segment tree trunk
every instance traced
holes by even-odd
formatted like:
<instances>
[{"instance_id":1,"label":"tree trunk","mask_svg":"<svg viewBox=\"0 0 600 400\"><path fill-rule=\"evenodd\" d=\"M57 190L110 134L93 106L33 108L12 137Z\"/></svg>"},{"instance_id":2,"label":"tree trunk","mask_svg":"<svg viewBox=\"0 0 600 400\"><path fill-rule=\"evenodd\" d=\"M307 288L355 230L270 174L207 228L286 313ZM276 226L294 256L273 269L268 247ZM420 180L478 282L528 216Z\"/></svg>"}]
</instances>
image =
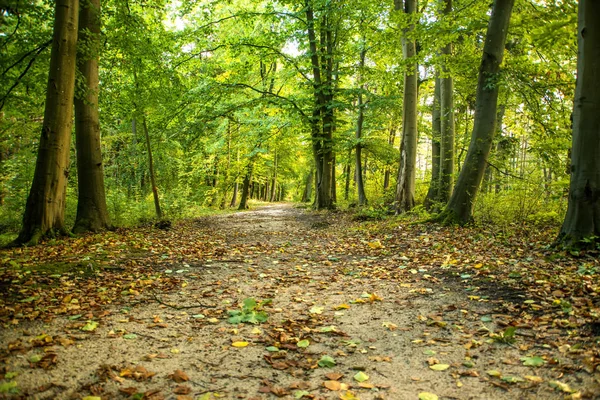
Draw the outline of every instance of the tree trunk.
<instances>
[{"instance_id":1,"label":"tree trunk","mask_svg":"<svg viewBox=\"0 0 600 400\"><path fill-rule=\"evenodd\" d=\"M310 201L312 189L312 183L314 175L312 169L308 174L305 180L304 190L301 202L305 203Z\"/></svg>"},{"instance_id":2,"label":"tree trunk","mask_svg":"<svg viewBox=\"0 0 600 400\"><path fill-rule=\"evenodd\" d=\"M440 143L441 129L440 100L441 88L440 78L438 76L435 80L434 98L432 110L432 175L430 185L424 202L424 206L427 210L431 211L435 205L439 200L438 196L439 192L440 174L440 157L441 147Z\"/></svg>"},{"instance_id":3,"label":"tree trunk","mask_svg":"<svg viewBox=\"0 0 600 400\"><path fill-rule=\"evenodd\" d=\"M351 167L352 149L349 149L348 157L348 161L345 167L345 178L344 199L348 200L349 196L351 175Z\"/></svg>"},{"instance_id":4,"label":"tree trunk","mask_svg":"<svg viewBox=\"0 0 600 400\"><path fill-rule=\"evenodd\" d=\"M390 180L391 170L389 165L385 167L383 187L384 191L388 189L390 185ZM388 139L388 144L392 147L393 147L395 143L396 131L394 127L391 127Z\"/></svg>"},{"instance_id":5,"label":"tree trunk","mask_svg":"<svg viewBox=\"0 0 600 400\"><path fill-rule=\"evenodd\" d=\"M309 49L311 57L311 64L313 72L313 87L315 102L315 109L312 116L312 130L313 152L317 169L317 184L315 204L317 209L326 209L333 208L333 204L331 200L331 173L332 151L332 136L333 110L330 106L331 86L324 83L321 74L321 68L325 67L320 64L315 31L314 13L310 0L306 0L307 31L309 40ZM324 80L329 80L326 76Z\"/></svg>"},{"instance_id":6,"label":"tree trunk","mask_svg":"<svg viewBox=\"0 0 600 400\"><path fill-rule=\"evenodd\" d=\"M600 27L598 23L600 19L600 2L593 0L580 0L578 15L578 50L577 79L573 118L573 138L571 156L571 168L568 210L559 235L560 242L567 246L595 248L600 241L600 156L600 90Z\"/></svg>"},{"instance_id":7,"label":"tree trunk","mask_svg":"<svg viewBox=\"0 0 600 400\"><path fill-rule=\"evenodd\" d=\"M440 151L440 161L439 190L438 201L444 203L448 202L452 191L454 172L454 149L455 127L453 104L453 79L449 74L447 64L452 56L452 44L448 43L442 50L443 60L443 76L440 83L441 132ZM445 4L444 11L445 18L448 18L452 10L452 0L443 0Z\"/></svg>"},{"instance_id":8,"label":"tree trunk","mask_svg":"<svg viewBox=\"0 0 600 400\"><path fill-rule=\"evenodd\" d=\"M73 233L79 233L89 231L95 232L109 228L109 220L106 202L103 165L101 150L98 104L99 81L98 68L98 60L100 49L100 0L88 0L80 8L78 41L82 44L77 64L78 70L82 77L85 91L79 98L75 98L75 118L78 182L78 196L77 213Z\"/></svg>"},{"instance_id":9,"label":"tree trunk","mask_svg":"<svg viewBox=\"0 0 600 400\"><path fill-rule=\"evenodd\" d=\"M277 153L275 149L274 162L274 168L272 182L271 188L272 187L270 199L271 203L277 201L277 191L275 190L277 186L277 166L278 168L277 161Z\"/></svg>"},{"instance_id":10,"label":"tree trunk","mask_svg":"<svg viewBox=\"0 0 600 400\"><path fill-rule=\"evenodd\" d=\"M241 198L238 210L244 210L249 208L248 204L249 190L250 183L252 178L253 164L251 163L247 166L247 171L243 181Z\"/></svg>"},{"instance_id":11,"label":"tree trunk","mask_svg":"<svg viewBox=\"0 0 600 400\"><path fill-rule=\"evenodd\" d=\"M497 98L498 100L500 66L502 62L507 33L514 0L495 0L487 31L479 73L476 100L474 123L471 139L464 165L460 172L454 191L445 209L436 219L447 224L457 223L462 224L468 223L472 218L473 205L482 180L490 151L496 126Z\"/></svg>"},{"instance_id":12,"label":"tree trunk","mask_svg":"<svg viewBox=\"0 0 600 400\"><path fill-rule=\"evenodd\" d=\"M416 173L417 137L417 107L418 85L418 73L416 63L407 64L408 69L404 74L403 117L403 127L402 148L399 172L396 191L395 205L397 213L405 212L411 210L414 206L415 183ZM416 44L415 39L410 37L415 28L413 23L409 28L405 29L402 43L404 60L410 60L416 56ZM404 12L411 17L416 13L416 0L404 0ZM400 1L396 0L396 10L399 10Z\"/></svg>"},{"instance_id":13,"label":"tree trunk","mask_svg":"<svg viewBox=\"0 0 600 400\"><path fill-rule=\"evenodd\" d=\"M230 203L230 207L235 207L237 202L238 190L238 184L237 179L236 177L236 182L234 183L233 192L232 198Z\"/></svg>"},{"instance_id":14,"label":"tree trunk","mask_svg":"<svg viewBox=\"0 0 600 400\"><path fill-rule=\"evenodd\" d=\"M149 171L154 201L156 216L160 219L163 217L158 194L158 189L156 184L155 173L153 163L153 159L150 141L149 132L145 115L143 115L142 118L143 125L146 143L148 153Z\"/></svg>"},{"instance_id":15,"label":"tree trunk","mask_svg":"<svg viewBox=\"0 0 600 400\"><path fill-rule=\"evenodd\" d=\"M23 227L14 244L37 244L42 237L55 235L57 233L66 233L64 222L66 188L69 171L69 156L72 124L76 60L76 53L79 0L56 0L51 56L47 87L44 118L38 151L35 171L23 218Z\"/></svg>"},{"instance_id":16,"label":"tree trunk","mask_svg":"<svg viewBox=\"0 0 600 400\"><path fill-rule=\"evenodd\" d=\"M365 89L365 85L361 83L359 90L357 102L358 110L357 122L355 135L357 142L355 148L355 157L356 183L358 195L358 205L363 206L367 204L367 198L365 192L364 183L362 173L362 144L361 142L363 130L364 114L364 108L362 91ZM362 81L362 71L364 68L366 52L366 44L363 40L360 56L359 66L360 74L359 81Z\"/></svg>"}]
</instances>

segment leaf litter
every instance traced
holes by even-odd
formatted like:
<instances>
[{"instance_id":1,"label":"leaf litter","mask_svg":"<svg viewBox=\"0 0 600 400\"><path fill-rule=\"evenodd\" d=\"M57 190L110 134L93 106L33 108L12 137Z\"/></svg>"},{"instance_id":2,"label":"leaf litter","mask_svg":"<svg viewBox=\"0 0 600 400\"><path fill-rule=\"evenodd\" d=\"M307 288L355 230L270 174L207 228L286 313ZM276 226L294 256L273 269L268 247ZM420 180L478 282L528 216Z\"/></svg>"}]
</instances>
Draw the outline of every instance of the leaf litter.
<instances>
[{"instance_id":1,"label":"leaf litter","mask_svg":"<svg viewBox=\"0 0 600 400\"><path fill-rule=\"evenodd\" d=\"M205 399L236 398L253 400L273 398L342 399L466 398L475 399L584 399L599 396L598 318L600 298L597 259L584 255L576 257L548 249L556 232L519 229L507 233L485 228L449 228L426 224L414 225L398 220L358 223L342 213L310 213L282 204L247 212L185 221L167 231L145 227L46 243L41 246L0 251L0 284L4 295L0 301L0 320L3 330L0 353L0 398L78 399L82 398ZM319 221L327 228L313 229Z\"/></svg>"}]
</instances>

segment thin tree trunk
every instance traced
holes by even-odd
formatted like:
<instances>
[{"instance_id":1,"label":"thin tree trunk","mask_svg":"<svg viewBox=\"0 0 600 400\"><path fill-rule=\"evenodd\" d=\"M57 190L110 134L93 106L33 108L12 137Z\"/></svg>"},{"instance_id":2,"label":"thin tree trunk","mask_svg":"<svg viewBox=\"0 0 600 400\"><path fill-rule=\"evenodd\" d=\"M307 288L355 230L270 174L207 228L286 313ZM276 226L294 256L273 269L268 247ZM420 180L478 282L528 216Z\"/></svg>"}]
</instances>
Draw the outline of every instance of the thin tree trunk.
<instances>
[{"instance_id":1,"label":"thin tree trunk","mask_svg":"<svg viewBox=\"0 0 600 400\"><path fill-rule=\"evenodd\" d=\"M103 165L101 150L98 105L99 78L98 71L98 60L100 49L100 0L87 0L84 5L80 7L78 41L82 44L77 64L78 70L82 77L85 91L79 98L75 98L75 118L78 182L78 199L76 219L72 232L77 233L88 231L95 232L109 228L109 220L106 202Z\"/></svg>"},{"instance_id":2,"label":"thin tree trunk","mask_svg":"<svg viewBox=\"0 0 600 400\"><path fill-rule=\"evenodd\" d=\"M42 237L66 233L64 218L65 214L67 179L69 172L69 156L72 124L76 61L76 53L79 0L56 0L51 56L47 87L44 118L38 150L35 171L24 214L22 229L14 244L37 244Z\"/></svg>"},{"instance_id":3,"label":"thin tree trunk","mask_svg":"<svg viewBox=\"0 0 600 400\"><path fill-rule=\"evenodd\" d=\"M147 149L148 154L149 170L150 178L151 182L154 201L156 216L160 219L163 217L159 199L158 190L156 183L152 152L151 148L149 132L145 115L143 115L142 120L144 131Z\"/></svg>"},{"instance_id":4,"label":"thin tree trunk","mask_svg":"<svg viewBox=\"0 0 600 400\"><path fill-rule=\"evenodd\" d=\"M390 180L391 170L389 166L385 166L384 180L383 187L384 191L388 189L390 185ZM395 143L396 131L394 127L391 127L388 139L388 144L392 147L393 147Z\"/></svg>"},{"instance_id":5,"label":"thin tree trunk","mask_svg":"<svg viewBox=\"0 0 600 400\"><path fill-rule=\"evenodd\" d=\"M480 187L490 151L496 126L496 117L499 86L498 78L503 57L506 38L514 0L495 0L488 27L479 74L473 131L470 144L464 164L449 202L445 209L436 219L447 224L457 223L464 224L472 220L472 212L475 199Z\"/></svg>"},{"instance_id":6,"label":"thin tree trunk","mask_svg":"<svg viewBox=\"0 0 600 400\"><path fill-rule=\"evenodd\" d=\"M439 192L440 170L440 156L441 148L440 143L441 129L440 100L441 84L439 76L435 81L434 98L432 110L432 176L428 192L424 201L424 207L428 210L432 210L435 204L439 202L438 194Z\"/></svg>"},{"instance_id":7,"label":"thin tree trunk","mask_svg":"<svg viewBox=\"0 0 600 400\"><path fill-rule=\"evenodd\" d=\"M417 108L418 86L418 76L417 65L413 63L408 65L404 77L403 118L403 129L402 148L399 172L396 191L396 196L395 200L397 213L405 212L411 210L414 206L415 183L416 173L417 133ZM404 60L410 60L414 58L416 54L416 43L414 38L410 37L415 28L413 23L409 28L405 29L403 40L403 56ZM410 18L416 13L416 0L404 0L404 11ZM396 10L400 9L400 1L396 0Z\"/></svg>"},{"instance_id":8,"label":"thin tree trunk","mask_svg":"<svg viewBox=\"0 0 600 400\"><path fill-rule=\"evenodd\" d=\"M362 173L362 142L361 144L363 130L364 114L364 108L362 92L365 88L364 84L361 83L359 90L357 102L358 110L357 122L355 135L357 142L355 148L355 155L356 183L358 195L358 205L363 206L367 204L367 198L365 192L364 183ZM366 44L363 39L360 55L359 66L360 74L359 81L362 81L362 71L364 68L366 52Z\"/></svg>"},{"instance_id":9,"label":"thin tree trunk","mask_svg":"<svg viewBox=\"0 0 600 400\"><path fill-rule=\"evenodd\" d=\"M573 118L573 140L572 144L570 184L568 210L559 235L560 243L569 246L581 246L595 248L600 242L600 156L600 90L600 38L600 2L593 0L580 0L578 15L578 50L577 79Z\"/></svg>"},{"instance_id":10,"label":"thin tree trunk","mask_svg":"<svg viewBox=\"0 0 600 400\"><path fill-rule=\"evenodd\" d=\"M348 161L345 167L345 179L344 196L344 200L348 200L349 196L351 175L351 167L352 149L349 149L348 157Z\"/></svg>"},{"instance_id":11,"label":"thin tree trunk","mask_svg":"<svg viewBox=\"0 0 600 400\"><path fill-rule=\"evenodd\" d=\"M272 187L270 199L271 202L277 201L277 191L275 190L277 186L277 170L278 166L277 163L278 161L277 156L277 152L275 149L274 162L274 168L272 182L271 188Z\"/></svg>"}]
</instances>

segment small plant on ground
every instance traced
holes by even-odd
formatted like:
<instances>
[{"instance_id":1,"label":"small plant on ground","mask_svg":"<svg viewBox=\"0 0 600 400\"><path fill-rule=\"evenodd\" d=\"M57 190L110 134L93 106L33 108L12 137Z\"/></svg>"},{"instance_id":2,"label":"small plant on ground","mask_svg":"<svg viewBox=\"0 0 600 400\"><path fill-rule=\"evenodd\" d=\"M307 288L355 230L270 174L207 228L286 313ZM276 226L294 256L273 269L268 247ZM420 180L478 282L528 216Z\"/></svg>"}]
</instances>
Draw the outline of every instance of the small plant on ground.
<instances>
[{"instance_id":1,"label":"small plant on ground","mask_svg":"<svg viewBox=\"0 0 600 400\"><path fill-rule=\"evenodd\" d=\"M516 327L509 327L503 332L501 332L497 334L495 333L490 334L490 337L495 341L501 343L507 344L511 344L515 343L516 340L515 335L516 331Z\"/></svg>"},{"instance_id":2,"label":"small plant on ground","mask_svg":"<svg viewBox=\"0 0 600 400\"><path fill-rule=\"evenodd\" d=\"M256 324L266 322L268 318L268 314L263 309L263 307L271 303L272 299L269 299L258 302L253 298L246 298L243 302L241 310L229 310L228 313L230 317L227 321L232 324L247 323Z\"/></svg>"}]
</instances>

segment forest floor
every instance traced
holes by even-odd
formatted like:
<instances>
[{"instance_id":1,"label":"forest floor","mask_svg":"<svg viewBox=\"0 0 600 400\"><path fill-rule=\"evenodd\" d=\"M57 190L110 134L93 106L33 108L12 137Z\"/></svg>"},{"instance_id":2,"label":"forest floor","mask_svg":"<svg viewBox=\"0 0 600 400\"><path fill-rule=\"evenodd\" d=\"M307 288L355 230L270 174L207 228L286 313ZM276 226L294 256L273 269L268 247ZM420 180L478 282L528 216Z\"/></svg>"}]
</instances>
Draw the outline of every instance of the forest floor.
<instances>
[{"instance_id":1,"label":"forest floor","mask_svg":"<svg viewBox=\"0 0 600 400\"><path fill-rule=\"evenodd\" d=\"M311 213L288 204L277 204L249 211L184 221L165 231L150 226L49 242L37 247L0 251L0 290L0 398L19 399L295 399L600 399L600 361L598 341L600 334L600 264L592 255L576 257L554 252L549 246L555 233L541 229L529 231L522 227L506 231L481 228L457 228L426 224L411 224L395 219L377 222L354 222L348 213Z\"/></svg>"}]
</instances>

